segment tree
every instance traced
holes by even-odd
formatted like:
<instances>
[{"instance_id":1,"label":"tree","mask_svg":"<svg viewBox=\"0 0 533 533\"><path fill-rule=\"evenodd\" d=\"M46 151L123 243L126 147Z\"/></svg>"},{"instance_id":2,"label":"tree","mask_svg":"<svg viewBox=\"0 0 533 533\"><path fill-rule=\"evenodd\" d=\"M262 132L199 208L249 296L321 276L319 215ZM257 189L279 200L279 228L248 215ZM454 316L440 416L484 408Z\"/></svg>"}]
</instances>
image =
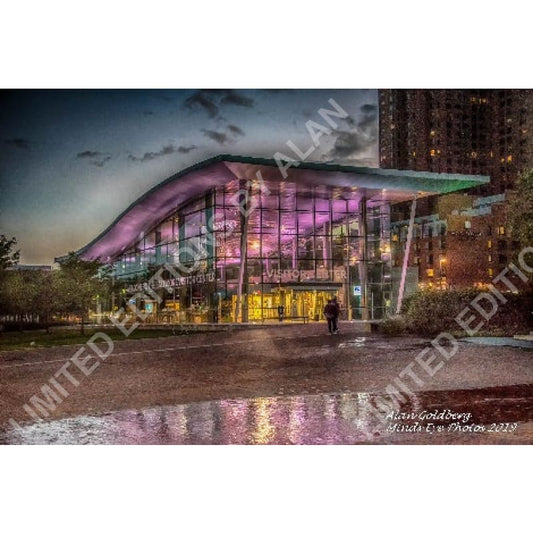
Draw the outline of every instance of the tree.
<instances>
[{"instance_id":1,"label":"tree","mask_svg":"<svg viewBox=\"0 0 533 533\"><path fill-rule=\"evenodd\" d=\"M3 273L1 291L1 313L5 315L14 315L22 331L23 323L23 317L32 313L33 286L27 283L25 273L18 271L7 271Z\"/></svg>"},{"instance_id":2,"label":"tree","mask_svg":"<svg viewBox=\"0 0 533 533\"><path fill-rule=\"evenodd\" d=\"M39 321L48 331L52 315L57 308L57 290L54 281L55 273L44 271L5 271L3 277L3 282L0 288L0 315L14 315L21 330L23 326L24 318L30 319L33 323L38 316Z\"/></svg>"},{"instance_id":3,"label":"tree","mask_svg":"<svg viewBox=\"0 0 533 533\"><path fill-rule=\"evenodd\" d=\"M5 269L18 263L20 256L20 250L14 251L12 249L17 242L15 237L8 239L3 233L0 237L0 270L5 270Z\"/></svg>"},{"instance_id":4,"label":"tree","mask_svg":"<svg viewBox=\"0 0 533 533\"><path fill-rule=\"evenodd\" d=\"M530 169L520 174L517 183L514 193L509 203L508 210L508 221L510 228L512 237L519 242L521 247L526 247L533 246L533 169Z\"/></svg>"},{"instance_id":5,"label":"tree","mask_svg":"<svg viewBox=\"0 0 533 533\"><path fill-rule=\"evenodd\" d=\"M53 313L59 310L58 293L57 272L37 271L32 273L31 282L33 286L31 290L32 298L32 312L39 316L39 320L44 326L48 334L51 320Z\"/></svg>"},{"instance_id":6,"label":"tree","mask_svg":"<svg viewBox=\"0 0 533 533\"><path fill-rule=\"evenodd\" d=\"M61 263L60 270L57 274L58 303L60 304L62 311L71 313L79 317L81 322L81 333L84 334L84 321L88 314L89 307L98 294L100 290L104 289L105 282L97 277L101 264L97 261L86 261L79 259L75 253L71 252L66 260Z\"/></svg>"}]
</instances>

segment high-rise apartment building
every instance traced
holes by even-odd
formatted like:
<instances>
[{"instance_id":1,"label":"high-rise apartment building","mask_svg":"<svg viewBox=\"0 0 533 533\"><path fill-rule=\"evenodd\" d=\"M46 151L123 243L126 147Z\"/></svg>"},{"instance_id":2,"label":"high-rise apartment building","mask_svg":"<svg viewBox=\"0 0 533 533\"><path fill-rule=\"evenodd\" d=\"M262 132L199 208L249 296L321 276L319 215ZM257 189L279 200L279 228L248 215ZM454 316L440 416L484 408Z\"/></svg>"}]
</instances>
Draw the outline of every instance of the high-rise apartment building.
<instances>
[{"instance_id":1,"label":"high-rise apartment building","mask_svg":"<svg viewBox=\"0 0 533 533\"><path fill-rule=\"evenodd\" d=\"M480 90L383 90L379 91L380 123L379 167L439 172L490 175L490 184L480 186L464 195L426 199L418 203L409 266L418 266L420 284L438 287L482 285L489 282L510 259L517 245L510 238L505 218L505 203L520 171L533 167L532 133L533 90L486 89ZM403 260L409 204L398 204L392 214L393 261L399 266Z\"/></svg>"}]
</instances>

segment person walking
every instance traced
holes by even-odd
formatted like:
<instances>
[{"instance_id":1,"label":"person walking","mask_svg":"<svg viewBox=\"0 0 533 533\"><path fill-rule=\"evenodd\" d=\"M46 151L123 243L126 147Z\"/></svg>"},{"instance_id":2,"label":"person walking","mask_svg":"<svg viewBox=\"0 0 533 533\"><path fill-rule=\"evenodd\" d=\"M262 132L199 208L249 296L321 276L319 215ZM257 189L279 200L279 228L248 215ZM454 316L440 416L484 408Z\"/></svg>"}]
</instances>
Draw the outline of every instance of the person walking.
<instances>
[{"instance_id":1,"label":"person walking","mask_svg":"<svg viewBox=\"0 0 533 533\"><path fill-rule=\"evenodd\" d=\"M339 318L340 312L340 306L337 300L338 299L335 295L332 299L332 303L335 308L335 312L334 313L335 317L334 324L334 332L337 333L339 332L338 325Z\"/></svg>"},{"instance_id":2,"label":"person walking","mask_svg":"<svg viewBox=\"0 0 533 533\"><path fill-rule=\"evenodd\" d=\"M338 332L337 327L338 310L338 306L332 300L328 300L328 302L324 309L324 314L327 320L328 326L328 330L330 334L335 334Z\"/></svg>"}]
</instances>

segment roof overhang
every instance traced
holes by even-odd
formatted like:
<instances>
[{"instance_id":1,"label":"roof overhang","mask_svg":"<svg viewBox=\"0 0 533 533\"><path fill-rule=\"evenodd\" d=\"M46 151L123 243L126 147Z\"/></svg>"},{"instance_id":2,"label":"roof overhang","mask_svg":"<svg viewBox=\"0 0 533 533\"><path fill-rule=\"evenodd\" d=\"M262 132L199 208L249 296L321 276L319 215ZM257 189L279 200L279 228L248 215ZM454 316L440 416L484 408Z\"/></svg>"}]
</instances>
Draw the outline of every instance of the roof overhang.
<instances>
[{"instance_id":1,"label":"roof overhang","mask_svg":"<svg viewBox=\"0 0 533 533\"><path fill-rule=\"evenodd\" d=\"M232 180L239 179L254 180L259 170L264 180L286 181L311 187L323 186L341 190L357 191L357 195L371 201L383 201L394 203L410 200L415 196L424 196L454 192L489 183L489 176L435 173L416 171L372 168L309 162L279 162L274 159L269 159L228 155L219 155L182 170L151 189L125 210L95 239L76 253L82 258L109 262L129 248L142 236L188 201ZM285 166L285 175L281 172L279 164Z\"/></svg>"}]
</instances>

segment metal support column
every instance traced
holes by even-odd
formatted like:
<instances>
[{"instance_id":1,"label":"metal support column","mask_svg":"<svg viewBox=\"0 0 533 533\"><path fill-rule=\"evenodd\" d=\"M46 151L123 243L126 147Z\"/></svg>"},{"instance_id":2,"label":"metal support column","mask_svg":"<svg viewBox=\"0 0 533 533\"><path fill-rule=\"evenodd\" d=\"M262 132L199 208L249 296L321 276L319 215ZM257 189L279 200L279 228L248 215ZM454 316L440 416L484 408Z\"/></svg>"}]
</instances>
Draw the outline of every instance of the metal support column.
<instances>
[{"instance_id":1,"label":"metal support column","mask_svg":"<svg viewBox=\"0 0 533 533\"><path fill-rule=\"evenodd\" d=\"M359 230L361 241L361 259L359 267L359 271L361 288L361 296L362 320L369 320L370 315L368 305L368 245L367 212L367 200L364 195L359 202Z\"/></svg>"},{"instance_id":2,"label":"metal support column","mask_svg":"<svg viewBox=\"0 0 533 533\"><path fill-rule=\"evenodd\" d=\"M241 233L240 246L240 262L238 282L236 307L235 312L235 322L239 322L239 317L243 323L248 321L247 304L247 288L248 284L247 269L247 246L248 224L250 205L251 188L243 189L241 183L241 194L239 200ZM244 280L246 276L246 285ZM246 302L243 304L243 299Z\"/></svg>"},{"instance_id":3,"label":"metal support column","mask_svg":"<svg viewBox=\"0 0 533 533\"><path fill-rule=\"evenodd\" d=\"M396 314L399 314L401 309L405 288L405 284L409 259L411 245L413 233L414 223L416 208L416 200L417 198L415 194L412 202L409 223L405 250L404 255L399 289L398 293Z\"/></svg>"}]
</instances>

